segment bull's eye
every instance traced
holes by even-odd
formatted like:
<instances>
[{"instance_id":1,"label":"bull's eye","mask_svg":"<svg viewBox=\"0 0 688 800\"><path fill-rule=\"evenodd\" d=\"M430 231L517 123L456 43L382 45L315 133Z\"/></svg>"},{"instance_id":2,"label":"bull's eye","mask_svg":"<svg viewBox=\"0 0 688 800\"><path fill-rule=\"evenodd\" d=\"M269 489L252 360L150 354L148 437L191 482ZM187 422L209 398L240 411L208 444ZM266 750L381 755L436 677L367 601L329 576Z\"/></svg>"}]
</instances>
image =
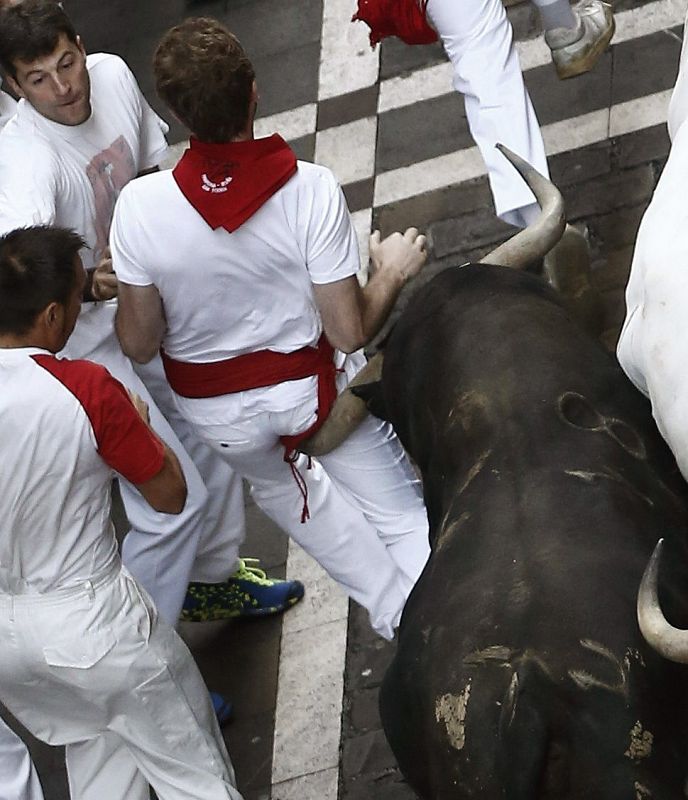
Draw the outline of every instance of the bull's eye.
<instances>
[{"instance_id":1,"label":"bull's eye","mask_svg":"<svg viewBox=\"0 0 688 800\"><path fill-rule=\"evenodd\" d=\"M602 420L599 414L582 395L572 392L568 392L559 397L559 409L562 416L566 422L576 427L591 430L599 429Z\"/></svg>"}]
</instances>

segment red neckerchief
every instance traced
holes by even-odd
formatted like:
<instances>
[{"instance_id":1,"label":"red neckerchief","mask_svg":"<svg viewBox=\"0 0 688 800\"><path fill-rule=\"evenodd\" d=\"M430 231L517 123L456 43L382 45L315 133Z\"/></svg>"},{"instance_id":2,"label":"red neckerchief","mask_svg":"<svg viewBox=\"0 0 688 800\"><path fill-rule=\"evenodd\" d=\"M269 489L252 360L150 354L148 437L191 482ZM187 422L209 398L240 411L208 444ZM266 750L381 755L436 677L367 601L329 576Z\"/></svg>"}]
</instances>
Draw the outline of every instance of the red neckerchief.
<instances>
[{"instance_id":1,"label":"red neckerchief","mask_svg":"<svg viewBox=\"0 0 688 800\"><path fill-rule=\"evenodd\" d=\"M428 0L358 0L358 9L356 14L352 17L352 21L361 20L370 26L370 41L372 48L385 37L396 36L409 45L420 44L428 44L437 40L437 32L428 25L425 14Z\"/></svg>"},{"instance_id":2,"label":"red neckerchief","mask_svg":"<svg viewBox=\"0 0 688 800\"><path fill-rule=\"evenodd\" d=\"M227 143L205 143L191 137L190 145L174 169L172 175L183 194L212 229L222 227L230 232L234 231L257 211L297 171L296 156L287 144L277 133L267 138Z\"/></svg>"}]
</instances>

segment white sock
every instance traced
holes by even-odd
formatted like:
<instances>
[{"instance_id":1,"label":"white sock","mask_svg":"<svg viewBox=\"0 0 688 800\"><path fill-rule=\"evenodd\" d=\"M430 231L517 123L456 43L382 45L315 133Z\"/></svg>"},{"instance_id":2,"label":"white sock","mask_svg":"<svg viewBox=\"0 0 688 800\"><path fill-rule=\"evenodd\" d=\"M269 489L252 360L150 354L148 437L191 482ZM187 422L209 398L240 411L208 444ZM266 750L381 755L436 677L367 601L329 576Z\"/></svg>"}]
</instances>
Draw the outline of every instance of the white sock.
<instances>
[{"instance_id":1,"label":"white sock","mask_svg":"<svg viewBox=\"0 0 688 800\"><path fill-rule=\"evenodd\" d=\"M556 28L575 28L578 23L577 19L571 8L568 0L530 0L538 9L540 15L543 28L546 31Z\"/></svg>"}]
</instances>

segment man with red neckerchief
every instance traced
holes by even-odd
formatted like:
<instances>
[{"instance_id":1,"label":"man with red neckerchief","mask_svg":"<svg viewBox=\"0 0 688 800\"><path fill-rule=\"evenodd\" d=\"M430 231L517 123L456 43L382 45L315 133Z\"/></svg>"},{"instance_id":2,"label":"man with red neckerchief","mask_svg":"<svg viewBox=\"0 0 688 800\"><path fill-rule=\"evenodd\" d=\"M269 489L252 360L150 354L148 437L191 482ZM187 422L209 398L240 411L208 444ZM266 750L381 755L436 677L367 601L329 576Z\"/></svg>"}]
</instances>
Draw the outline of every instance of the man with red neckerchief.
<instances>
[{"instance_id":1,"label":"man with red neckerchief","mask_svg":"<svg viewBox=\"0 0 688 800\"><path fill-rule=\"evenodd\" d=\"M158 91L173 113L192 131L191 145L173 172L147 176L125 187L116 206L110 240L121 292L116 327L125 353L144 363L162 347L165 369L179 409L199 434L250 482L258 504L368 610L373 628L391 638L405 601L428 556L427 519L417 479L390 427L369 417L343 445L311 464L294 450L299 439L313 431L325 417L340 385L365 362L359 350L379 329L402 286L425 263L424 238L414 229L372 242L371 253L377 271L363 290L357 282L360 256L343 193L329 169L299 160L279 135L257 140L252 135L257 98L253 67L236 38L215 19L188 19L164 35L153 60Z\"/></svg>"}]
</instances>

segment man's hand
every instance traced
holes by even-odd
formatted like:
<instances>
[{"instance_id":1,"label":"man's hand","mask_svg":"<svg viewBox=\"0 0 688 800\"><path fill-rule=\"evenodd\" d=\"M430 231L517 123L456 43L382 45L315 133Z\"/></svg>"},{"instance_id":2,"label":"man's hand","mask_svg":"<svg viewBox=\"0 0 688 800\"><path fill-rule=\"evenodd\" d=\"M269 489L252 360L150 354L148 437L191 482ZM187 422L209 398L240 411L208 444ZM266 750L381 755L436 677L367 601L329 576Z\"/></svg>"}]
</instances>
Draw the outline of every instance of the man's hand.
<instances>
[{"instance_id":1,"label":"man's hand","mask_svg":"<svg viewBox=\"0 0 688 800\"><path fill-rule=\"evenodd\" d=\"M426 237L418 234L418 228L410 227L403 234L396 232L381 240L379 231L375 231L370 238L370 256L373 268L373 273L393 273L404 283L419 272L427 258L426 246Z\"/></svg>"},{"instance_id":2,"label":"man's hand","mask_svg":"<svg viewBox=\"0 0 688 800\"><path fill-rule=\"evenodd\" d=\"M147 403L135 392L125 387L131 401L135 409L143 421L148 425L150 425L149 409Z\"/></svg>"},{"instance_id":3,"label":"man's hand","mask_svg":"<svg viewBox=\"0 0 688 800\"><path fill-rule=\"evenodd\" d=\"M110 250L107 246L102 257L93 272L90 293L94 300L99 301L103 301L111 299L117 296L118 290L118 283L116 275L113 270Z\"/></svg>"}]
</instances>

